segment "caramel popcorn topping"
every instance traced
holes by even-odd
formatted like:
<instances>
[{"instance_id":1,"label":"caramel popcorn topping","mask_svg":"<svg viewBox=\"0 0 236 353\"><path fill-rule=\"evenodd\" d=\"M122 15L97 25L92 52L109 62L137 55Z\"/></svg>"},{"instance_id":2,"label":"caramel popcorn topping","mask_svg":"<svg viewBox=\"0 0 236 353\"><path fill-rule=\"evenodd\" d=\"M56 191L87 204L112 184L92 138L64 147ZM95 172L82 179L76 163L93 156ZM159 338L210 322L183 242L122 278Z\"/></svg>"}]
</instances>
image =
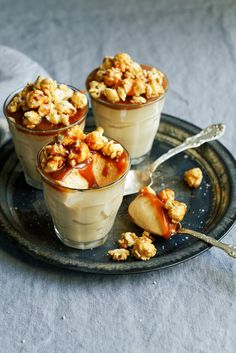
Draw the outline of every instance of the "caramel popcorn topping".
<instances>
[{"instance_id":1,"label":"caramel popcorn topping","mask_svg":"<svg viewBox=\"0 0 236 353\"><path fill-rule=\"evenodd\" d=\"M129 247L132 247L137 238L138 238L136 234L131 232L124 232L126 233L122 233L120 239L118 241L120 247L125 249Z\"/></svg>"},{"instance_id":2,"label":"caramel popcorn topping","mask_svg":"<svg viewBox=\"0 0 236 353\"><path fill-rule=\"evenodd\" d=\"M133 256L138 259L140 259L144 261L146 261L155 256L157 251L156 247L153 245L149 238L143 237L139 237L135 242L132 251Z\"/></svg>"},{"instance_id":3,"label":"caramel popcorn topping","mask_svg":"<svg viewBox=\"0 0 236 353\"><path fill-rule=\"evenodd\" d=\"M197 188L199 187L201 183L203 178L203 174L201 169L199 168L192 168L194 169L187 170L184 174L184 179L189 186L190 187Z\"/></svg>"},{"instance_id":4,"label":"caramel popcorn topping","mask_svg":"<svg viewBox=\"0 0 236 353\"><path fill-rule=\"evenodd\" d=\"M86 95L80 92L72 90L71 88L64 84L59 84L50 78L39 76L34 83L28 83L21 92L15 95L7 107L7 114L13 118L19 124L25 126L30 129L46 130L55 128L55 124L59 127L67 126L77 121L85 114L88 104Z\"/></svg>"},{"instance_id":5,"label":"caramel popcorn topping","mask_svg":"<svg viewBox=\"0 0 236 353\"><path fill-rule=\"evenodd\" d=\"M90 95L95 99L102 98L112 103L127 102L135 104L142 104L146 103L148 99L157 98L165 94L167 87L167 82L163 73L157 69L136 63L127 53L119 53L112 57L104 57L103 62L95 72L91 74L88 80L88 87Z\"/></svg>"},{"instance_id":6,"label":"caramel popcorn topping","mask_svg":"<svg viewBox=\"0 0 236 353\"><path fill-rule=\"evenodd\" d=\"M178 223L182 221L185 215L187 210L187 206L186 204L175 200L173 201L167 200L166 204L165 202L165 207L168 211L168 215L170 218L172 223Z\"/></svg>"},{"instance_id":7,"label":"caramel popcorn topping","mask_svg":"<svg viewBox=\"0 0 236 353\"><path fill-rule=\"evenodd\" d=\"M115 261L123 261L127 260L127 259L130 254L129 250L125 249L113 249L115 250L110 250L108 251L108 255Z\"/></svg>"},{"instance_id":8,"label":"caramel popcorn topping","mask_svg":"<svg viewBox=\"0 0 236 353\"><path fill-rule=\"evenodd\" d=\"M40 154L40 168L44 173L48 174L56 180L61 180L75 167L79 172L88 182L88 187L97 187L99 186L93 173L93 169L92 169L94 161L99 156L100 160L98 160L99 167L99 173L105 178L109 172L108 164L112 164L116 171L113 181L125 172L128 164L128 156L121 145L111 140L110 141L103 135L104 129L100 127L86 135L78 125L66 130L66 133L58 135L54 138L53 142L44 147ZM104 167L100 171L101 165Z\"/></svg>"},{"instance_id":9,"label":"caramel popcorn topping","mask_svg":"<svg viewBox=\"0 0 236 353\"><path fill-rule=\"evenodd\" d=\"M133 256L137 259L145 261L148 260L156 255L157 249L152 243L154 241L154 237L148 232L144 231L139 238L135 233L129 232L122 233L118 242L120 249L116 249L108 251L108 255L112 256L112 259L117 261L121 260L125 261L131 253L125 249L131 248L131 252Z\"/></svg>"}]
</instances>

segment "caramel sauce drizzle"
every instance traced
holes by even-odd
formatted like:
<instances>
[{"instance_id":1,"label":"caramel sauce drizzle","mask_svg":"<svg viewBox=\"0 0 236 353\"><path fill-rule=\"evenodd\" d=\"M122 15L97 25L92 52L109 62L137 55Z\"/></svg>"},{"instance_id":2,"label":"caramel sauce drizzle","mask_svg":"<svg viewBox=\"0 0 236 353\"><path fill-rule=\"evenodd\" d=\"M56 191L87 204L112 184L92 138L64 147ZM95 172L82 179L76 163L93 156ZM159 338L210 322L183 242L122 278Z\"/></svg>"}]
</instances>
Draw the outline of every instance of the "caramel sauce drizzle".
<instances>
[{"instance_id":1,"label":"caramel sauce drizzle","mask_svg":"<svg viewBox=\"0 0 236 353\"><path fill-rule=\"evenodd\" d=\"M142 188L141 195L148 198L152 205L155 209L157 214L157 217L160 221L163 234L162 236L166 239L169 239L176 229L176 225L171 222L167 213L167 211L162 200L156 195L151 194L146 188Z\"/></svg>"},{"instance_id":2,"label":"caramel sauce drizzle","mask_svg":"<svg viewBox=\"0 0 236 353\"><path fill-rule=\"evenodd\" d=\"M93 170L93 158L90 158L74 167L71 166L66 163L61 169L51 173L45 173L50 179L54 179L58 181L63 181L66 177L73 169L78 169L79 173L88 183L88 188L95 188L99 187L96 180ZM120 177L124 173L127 167L128 159L127 153L124 151L120 157L116 159L112 160L108 156L104 156L101 152L97 151L90 151L94 154L99 153L102 157L102 158L116 166ZM102 174L105 176L107 176L109 172L108 164L106 163L103 169Z\"/></svg>"}]
</instances>

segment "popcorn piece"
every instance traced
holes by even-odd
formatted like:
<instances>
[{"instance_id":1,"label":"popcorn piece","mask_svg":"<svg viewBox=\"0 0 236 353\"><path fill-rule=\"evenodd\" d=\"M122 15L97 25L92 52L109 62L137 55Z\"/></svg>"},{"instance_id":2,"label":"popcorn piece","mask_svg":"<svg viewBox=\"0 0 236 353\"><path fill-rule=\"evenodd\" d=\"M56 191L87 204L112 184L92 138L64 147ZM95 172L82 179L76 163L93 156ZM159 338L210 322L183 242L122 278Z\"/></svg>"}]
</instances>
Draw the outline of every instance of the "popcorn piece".
<instances>
[{"instance_id":1,"label":"popcorn piece","mask_svg":"<svg viewBox=\"0 0 236 353\"><path fill-rule=\"evenodd\" d=\"M118 68L121 72L125 72L126 70L130 68L133 62L131 58L128 54L124 53L119 53L115 55L113 59L113 63L114 67Z\"/></svg>"},{"instance_id":2,"label":"popcorn piece","mask_svg":"<svg viewBox=\"0 0 236 353\"><path fill-rule=\"evenodd\" d=\"M81 93L77 91L78 92L74 92L71 98L71 101L74 106L76 109L80 109L84 108L87 104L87 99L86 95Z\"/></svg>"},{"instance_id":3,"label":"popcorn piece","mask_svg":"<svg viewBox=\"0 0 236 353\"><path fill-rule=\"evenodd\" d=\"M59 103L63 101L66 101L71 98L73 94L73 90L68 87L67 85L61 84L56 88L52 94L52 99L54 103Z\"/></svg>"},{"instance_id":4,"label":"popcorn piece","mask_svg":"<svg viewBox=\"0 0 236 353\"><path fill-rule=\"evenodd\" d=\"M100 127L99 126L96 130L86 135L86 142L90 149L95 150L101 150L108 141L109 140L105 137L101 135L103 135L104 129Z\"/></svg>"},{"instance_id":5,"label":"popcorn piece","mask_svg":"<svg viewBox=\"0 0 236 353\"><path fill-rule=\"evenodd\" d=\"M182 221L185 215L187 210L187 206L186 204L175 200L176 201L172 201L168 200L167 201L165 204L165 208L168 210L168 214L170 218L172 223L178 223Z\"/></svg>"},{"instance_id":6,"label":"popcorn piece","mask_svg":"<svg viewBox=\"0 0 236 353\"><path fill-rule=\"evenodd\" d=\"M72 149L71 149L69 154L68 157L68 163L73 167L74 167L78 164L83 162L90 157L91 154L89 148L86 143L82 142L80 142L76 144L76 146Z\"/></svg>"},{"instance_id":7,"label":"popcorn piece","mask_svg":"<svg viewBox=\"0 0 236 353\"><path fill-rule=\"evenodd\" d=\"M103 60L102 68L104 68L106 70L112 67L113 59L113 57L111 56L105 56Z\"/></svg>"},{"instance_id":8,"label":"popcorn piece","mask_svg":"<svg viewBox=\"0 0 236 353\"><path fill-rule=\"evenodd\" d=\"M103 91L103 93L107 99L109 101L113 103L119 102L120 100L119 96L116 90L115 89L107 88Z\"/></svg>"},{"instance_id":9,"label":"popcorn piece","mask_svg":"<svg viewBox=\"0 0 236 353\"><path fill-rule=\"evenodd\" d=\"M115 250L110 250L108 251L108 255L115 261L126 261L128 257L130 254L130 252L128 250L124 249L113 249Z\"/></svg>"},{"instance_id":10,"label":"popcorn piece","mask_svg":"<svg viewBox=\"0 0 236 353\"><path fill-rule=\"evenodd\" d=\"M122 80L121 85L122 89L123 87L127 95L130 95L133 85L133 80L131 79L125 78L127 79Z\"/></svg>"},{"instance_id":11,"label":"popcorn piece","mask_svg":"<svg viewBox=\"0 0 236 353\"><path fill-rule=\"evenodd\" d=\"M100 82L104 80L104 77L106 73L106 70L101 68L96 72L96 73L95 77L97 81L98 81Z\"/></svg>"},{"instance_id":12,"label":"popcorn piece","mask_svg":"<svg viewBox=\"0 0 236 353\"><path fill-rule=\"evenodd\" d=\"M149 233L150 232L145 231L141 234L143 235L139 238L142 239L143 239L147 241L148 242L152 243L155 239L156 238Z\"/></svg>"},{"instance_id":13,"label":"popcorn piece","mask_svg":"<svg viewBox=\"0 0 236 353\"><path fill-rule=\"evenodd\" d=\"M135 242L133 246L132 253L135 258L145 261L148 260L156 255L157 250L155 246L150 242L150 239L143 237L144 238L140 237Z\"/></svg>"},{"instance_id":14,"label":"popcorn piece","mask_svg":"<svg viewBox=\"0 0 236 353\"><path fill-rule=\"evenodd\" d=\"M115 141L108 141L101 150L103 154L108 156L112 159L118 158L122 155L123 151L123 147L119 144L114 142Z\"/></svg>"},{"instance_id":15,"label":"popcorn piece","mask_svg":"<svg viewBox=\"0 0 236 353\"><path fill-rule=\"evenodd\" d=\"M41 117L37 112L33 111L29 111L24 113L23 122L24 125L29 128L33 128L40 123L42 118Z\"/></svg>"},{"instance_id":16,"label":"popcorn piece","mask_svg":"<svg viewBox=\"0 0 236 353\"><path fill-rule=\"evenodd\" d=\"M187 170L184 174L184 179L189 186L190 187L197 188L199 187L201 183L203 178L203 174L200 168L192 168L194 169Z\"/></svg>"},{"instance_id":17,"label":"popcorn piece","mask_svg":"<svg viewBox=\"0 0 236 353\"><path fill-rule=\"evenodd\" d=\"M167 189L164 189L158 193L159 198L165 203L169 200L170 201L174 201L175 197L175 194L173 190L171 189L165 188Z\"/></svg>"},{"instance_id":18,"label":"popcorn piece","mask_svg":"<svg viewBox=\"0 0 236 353\"><path fill-rule=\"evenodd\" d=\"M150 85L152 89L152 94L153 96L157 96L162 94L164 93L164 89L156 80L152 80L150 83Z\"/></svg>"},{"instance_id":19,"label":"popcorn piece","mask_svg":"<svg viewBox=\"0 0 236 353\"><path fill-rule=\"evenodd\" d=\"M79 125L76 125L67 130L67 136L71 138L75 141L76 140L83 141L86 137L85 133L83 131ZM64 145L64 140L63 143Z\"/></svg>"},{"instance_id":20,"label":"popcorn piece","mask_svg":"<svg viewBox=\"0 0 236 353\"><path fill-rule=\"evenodd\" d=\"M138 238L136 234L131 232L124 232L126 233L122 233L120 239L118 241L120 247L125 249L129 247L131 247L135 244L134 243Z\"/></svg>"},{"instance_id":21,"label":"popcorn piece","mask_svg":"<svg viewBox=\"0 0 236 353\"><path fill-rule=\"evenodd\" d=\"M41 117L45 117L45 116L50 114L51 110L54 109L54 105L48 100L47 104L45 100L45 103L41 105L38 109L38 113Z\"/></svg>"},{"instance_id":22,"label":"popcorn piece","mask_svg":"<svg viewBox=\"0 0 236 353\"><path fill-rule=\"evenodd\" d=\"M138 63L134 62L131 65L130 72L137 78L142 77L143 75L143 70L142 68Z\"/></svg>"},{"instance_id":23,"label":"popcorn piece","mask_svg":"<svg viewBox=\"0 0 236 353\"><path fill-rule=\"evenodd\" d=\"M89 85L90 87L89 92L93 98L98 98L100 97L102 92L106 89L106 85L103 82L91 81Z\"/></svg>"},{"instance_id":24,"label":"popcorn piece","mask_svg":"<svg viewBox=\"0 0 236 353\"><path fill-rule=\"evenodd\" d=\"M9 112L14 113L18 110L19 110L20 106L21 106L22 102L21 98L19 94L17 94L11 101L9 105L8 104L8 108Z\"/></svg>"},{"instance_id":25,"label":"popcorn piece","mask_svg":"<svg viewBox=\"0 0 236 353\"><path fill-rule=\"evenodd\" d=\"M140 104L146 103L146 99L145 98L140 96L141 97L138 97L134 96L133 98L132 96L131 103L135 103Z\"/></svg>"},{"instance_id":26,"label":"popcorn piece","mask_svg":"<svg viewBox=\"0 0 236 353\"><path fill-rule=\"evenodd\" d=\"M61 144L53 143L55 144L46 146L46 150L48 154L53 156L58 155L60 155L64 157L67 155L67 152L63 145Z\"/></svg>"},{"instance_id":27,"label":"popcorn piece","mask_svg":"<svg viewBox=\"0 0 236 353\"><path fill-rule=\"evenodd\" d=\"M133 88L132 86L133 90L134 96L138 97L146 92L146 85L144 80L140 78L135 80L134 79Z\"/></svg>"},{"instance_id":28,"label":"popcorn piece","mask_svg":"<svg viewBox=\"0 0 236 353\"><path fill-rule=\"evenodd\" d=\"M20 93L20 95L22 99L22 100L26 100L26 97L29 92L33 90L34 86L34 83L27 83L27 84L24 88Z\"/></svg>"},{"instance_id":29,"label":"popcorn piece","mask_svg":"<svg viewBox=\"0 0 236 353\"><path fill-rule=\"evenodd\" d=\"M76 111L76 109L69 101L65 100L63 100L56 104L55 106L60 116L61 115L65 114L66 115L71 116L75 115Z\"/></svg>"},{"instance_id":30,"label":"popcorn piece","mask_svg":"<svg viewBox=\"0 0 236 353\"><path fill-rule=\"evenodd\" d=\"M104 76L104 82L107 87L111 87L116 88L119 84L120 82L122 77L122 73L119 69L115 68L112 68L107 70Z\"/></svg>"},{"instance_id":31,"label":"popcorn piece","mask_svg":"<svg viewBox=\"0 0 236 353\"><path fill-rule=\"evenodd\" d=\"M44 171L47 173L51 173L56 171L60 169L64 166L66 159L62 156L61 156L55 155L57 156L52 156L48 158L47 162L44 168Z\"/></svg>"},{"instance_id":32,"label":"popcorn piece","mask_svg":"<svg viewBox=\"0 0 236 353\"><path fill-rule=\"evenodd\" d=\"M117 91L119 96L122 101L125 101L126 99L127 94L126 93L125 89L122 87L118 87Z\"/></svg>"},{"instance_id":33,"label":"popcorn piece","mask_svg":"<svg viewBox=\"0 0 236 353\"><path fill-rule=\"evenodd\" d=\"M44 117L51 123L55 125L59 124L61 120L61 119L58 113L57 114L57 110L52 108L49 113L49 114Z\"/></svg>"},{"instance_id":34,"label":"popcorn piece","mask_svg":"<svg viewBox=\"0 0 236 353\"><path fill-rule=\"evenodd\" d=\"M153 90L151 85L150 84L146 84L146 94L147 98L151 98L153 94Z\"/></svg>"},{"instance_id":35,"label":"popcorn piece","mask_svg":"<svg viewBox=\"0 0 236 353\"><path fill-rule=\"evenodd\" d=\"M26 101L28 106L33 109L36 108L37 108L45 102L45 97L44 93L40 90L36 89L37 90L30 91L26 96Z\"/></svg>"},{"instance_id":36,"label":"popcorn piece","mask_svg":"<svg viewBox=\"0 0 236 353\"><path fill-rule=\"evenodd\" d=\"M57 88L57 82L52 80L53 79L48 78L44 78L44 79L40 81L40 87L43 92L48 96L51 97L54 93Z\"/></svg>"}]
</instances>

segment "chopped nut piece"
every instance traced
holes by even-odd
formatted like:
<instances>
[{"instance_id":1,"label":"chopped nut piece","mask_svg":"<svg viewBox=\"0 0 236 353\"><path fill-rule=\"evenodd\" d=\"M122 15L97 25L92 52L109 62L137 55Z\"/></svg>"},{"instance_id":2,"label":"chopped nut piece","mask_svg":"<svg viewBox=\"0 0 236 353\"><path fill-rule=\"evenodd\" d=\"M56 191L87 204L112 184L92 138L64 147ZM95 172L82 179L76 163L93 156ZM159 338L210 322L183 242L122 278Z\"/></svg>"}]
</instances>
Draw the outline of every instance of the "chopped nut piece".
<instances>
[{"instance_id":1,"label":"chopped nut piece","mask_svg":"<svg viewBox=\"0 0 236 353\"><path fill-rule=\"evenodd\" d=\"M159 198L165 203L169 200L170 201L174 201L175 198L175 194L173 190L168 188L164 189L158 193Z\"/></svg>"},{"instance_id":2,"label":"chopped nut piece","mask_svg":"<svg viewBox=\"0 0 236 353\"><path fill-rule=\"evenodd\" d=\"M108 255L115 261L123 261L127 260L127 259L130 254L130 252L128 250L124 249L113 249L115 250L110 250L108 251Z\"/></svg>"},{"instance_id":3,"label":"chopped nut piece","mask_svg":"<svg viewBox=\"0 0 236 353\"><path fill-rule=\"evenodd\" d=\"M103 154L108 156L112 159L118 158L122 155L123 151L124 151L122 146L120 144L116 143L115 142L111 140L112 141L107 142L101 150Z\"/></svg>"},{"instance_id":4,"label":"chopped nut piece","mask_svg":"<svg viewBox=\"0 0 236 353\"><path fill-rule=\"evenodd\" d=\"M168 214L173 224L174 223L178 223L182 221L185 215L187 210L187 206L186 204L175 200L175 201L166 200L168 201L165 203L165 207L168 211Z\"/></svg>"},{"instance_id":5,"label":"chopped nut piece","mask_svg":"<svg viewBox=\"0 0 236 353\"><path fill-rule=\"evenodd\" d=\"M33 111L28 111L24 113L23 124L27 126L29 128L33 128L40 123L42 118L41 117L37 112Z\"/></svg>"},{"instance_id":6,"label":"chopped nut piece","mask_svg":"<svg viewBox=\"0 0 236 353\"><path fill-rule=\"evenodd\" d=\"M143 237L139 237L135 242L133 246L132 253L135 258L140 259L144 261L149 260L150 258L155 256L157 251L156 247L151 243L150 244L150 239Z\"/></svg>"},{"instance_id":7,"label":"chopped nut piece","mask_svg":"<svg viewBox=\"0 0 236 353\"><path fill-rule=\"evenodd\" d=\"M137 235L135 233L129 232L124 232L126 233L122 233L120 239L119 238L118 242L120 246L120 247L125 249L134 245L135 240L138 239Z\"/></svg>"},{"instance_id":8,"label":"chopped nut piece","mask_svg":"<svg viewBox=\"0 0 236 353\"><path fill-rule=\"evenodd\" d=\"M192 168L194 169L187 170L184 174L184 179L189 186L194 188L198 188L199 187L201 183L203 178L203 174L200 168Z\"/></svg>"},{"instance_id":9,"label":"chopped nut piece","mask_svg":"<svg viewBox=\"0 0 236 353\"><path fill-rule=\"evenodd\" d=\"M96 130L90 133L86 136L86 142L88 145L90 149L95 150L99 150L103 148L104 146L108 141L108 139L107 138L103 136L103 132L104 132L103 128L99 127Z\"/></svg>"}]
</instances>

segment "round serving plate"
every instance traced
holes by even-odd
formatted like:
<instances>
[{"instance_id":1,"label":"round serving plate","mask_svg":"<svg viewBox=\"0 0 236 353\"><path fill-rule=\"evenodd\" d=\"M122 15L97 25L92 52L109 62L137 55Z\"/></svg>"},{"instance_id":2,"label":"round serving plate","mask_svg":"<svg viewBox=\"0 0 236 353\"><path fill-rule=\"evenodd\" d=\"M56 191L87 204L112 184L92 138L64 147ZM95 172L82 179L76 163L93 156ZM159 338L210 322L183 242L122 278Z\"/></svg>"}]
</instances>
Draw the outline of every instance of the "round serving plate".
<instances>
[{"instance_id":1,"label":"round serving plate","mask_svg":"<svg viewBox=\"0 0 236 353\"><path fill-rule=\"evenodd\" d=\"M128 205L134 199L135 195L124 197L114 225L105 244L101 247L89 250L78 250L64 246L55 235L52 222L45 205L43 198L43 192L35 189L26 184L22 171L14 151L12 140L0 148L0 236L6 241L10 239L21 249L36 258L51 264L69 269L95 273L118 274L136 273L162 269L182 262L202 253L210 247L206 244L190 236L178 234L172 236L169 241L157 236L155 243L158 250L156 256L149 261L140 261L130 257L126 262L113 262L107 255L107 251L117 247L117 241L122 232L131 231L141 235L142 229L133 224L129 218L127 212ZM159 167L155 174L154 188L157 192L166 187L174 189L177 200L185 202L188 206L188 212L182 224L184 228L190 228L204 233L220 240L232 226L236 218L236 163L230 152L220 143L215 141L206 144L196 149L191 149L172 158ZM163 114L159 130L156 136L150 156L136 168L140 168L151 162L171 148L179 144L189 136L200 132L199 128L178 118ZM191 189L183 182L183 175L186 170L198 166L203 170L204 178L199 189ZM94 124L90 112L87 123L87 130L93 128Z\"/></svg>"}]
</instances>

